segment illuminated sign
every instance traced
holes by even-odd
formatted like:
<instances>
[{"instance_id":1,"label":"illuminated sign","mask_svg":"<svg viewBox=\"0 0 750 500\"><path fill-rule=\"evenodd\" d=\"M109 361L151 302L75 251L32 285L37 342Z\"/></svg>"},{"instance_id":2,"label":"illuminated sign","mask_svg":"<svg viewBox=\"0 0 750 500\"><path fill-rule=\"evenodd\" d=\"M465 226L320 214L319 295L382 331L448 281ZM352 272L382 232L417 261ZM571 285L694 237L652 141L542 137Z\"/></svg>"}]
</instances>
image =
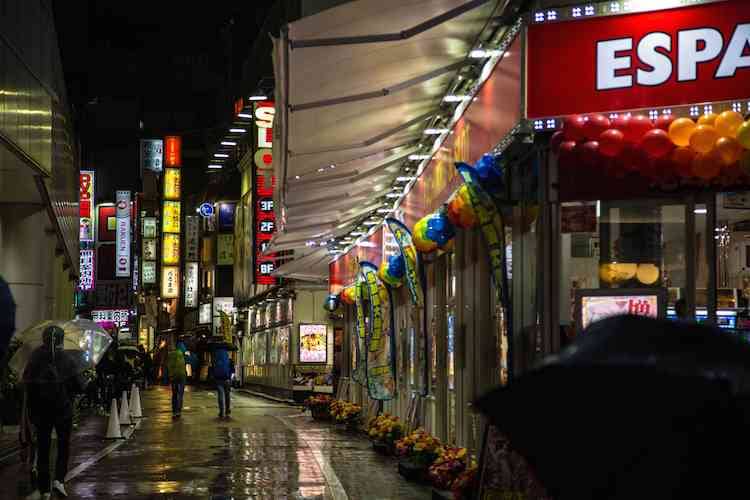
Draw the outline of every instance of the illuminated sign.
<instances>
[{"instance_id":1,"label":"illuminated sign","mask_svg":"<svg viewBox=\"0 0 750 500\"><path fill-rule=\"evenodd\" d=\"M212 204L208 203L202 203L199 207L199 212L202 217L207 218L213 215L214 213L214 207Z\"/></svg>"},{"instance_id":2,"label":"illuminated sign","mask_svg":"<svg viewBox=\"0 0 750 500\"><path fill-rule=\"evenodd\" d=\"M199 324L207 324L211 323L211 319L212 305L209 303L204 303L199 306Z\"/></svg>"},{"instance_id":3,"label":"illuminated sign","mask_svg":"<svg viewBox=\"0 0 750 500\"><path fill-rule=\"evenodd\" d=\"M163 167L163 141L159 139L155 140L140 140L140 151L141 171L148 170L155 172L161 172Z\"/></svg>"},{"instance_id":4,"label":"illuminated sign","mask_svg":"<svg viewBox=\"0 0 750 500\"><path fill-rule=\"evenodd\" d=\"M129 315L130 313L128 309L106 309L102 310L92 310L92 321L93 321L104 328L111 329L115 327L123 327L128 325L129 321Z\"/></svg>"},{"instance_id":5,"label":"illuminated sign","mask_svg":"<svg viewBox=\"0 0 750 500\"><path fill-rule=\"evenodd\" d=\"M130 261L130 249L131 245L130 234L130 191L116 191L116 277L120 278L122 277L127 278L131 276Z\"/></svg>"},{"instance_id":6,"label":"illuminated sign","mask_svg":"<svg viewBox=\"0 0 750 500\"><path fill-rule=\"evenodd\" d=\"M162 269L162 281L161 294L163 298L179 298L179 280L180 274L179 267L173 266L164 266Z\"/></svg>"},{"instance_id":7,"label":"illuminated sign","mask_svg":"<svg viewBox=\"0 0 750 500\"><path fill-rule=\"evenodd\" d=\"M142 264L141 279L143 284L156 284L156 262L152 261L143 261Z\"/></svg>"},{"instance_id":8,"label":"illuminated sign","mask_svg":"<svg viewBox=\"0 0 750 500\"><path fill-rule=\"evenodd\" d=\"M157 221L155 217L144 217L143 220L142 230L142 234L144 238L157 238Z\"/></svg>"},{"instance_id":9,"label":"illuminated sign","mask_svg":"<svg viewBox=\"0 0 750 500\"><path fill-rule=\"evenodd\" d=\"M165 233L180 233L180 202L174 201L164 201L162 215L163 220L162 231Z\"/></svg>"},{"instance_id":10,"label":"illuminated sign","mask_svg":"<svg viewBox=\"0 0 750 500\"><path fill-rule=\"evenodd\" d=\"M184 301L185 307L198 307L198 262L188 262L185 266L185 278Z\"/></svg>"},{"instance_id":11,"label":"illuminated sign","mask_svg":"<svg viewBox=\"0 0 750 500\"><path fill-rule=\"evenodd\" d=\"M185 261L198 261L200 256L199 253L199 220L198 216L186 216L185 221Z\"/></svg>"},{"instance_id":12,"label":"illuminated sign","mask_svg":"<svg viewBox=\"0 0 750 500\"><path fill-rule=\"evenodd\" d=\"M217 234L217 265L233 265L234 261L234 238L233 234Z\"/></svg>"},{"instance_id":13,"label":"illuminated sign","mask_svg":"<svg viewBox=\"0 0 750 500\"><path fill-rule=\"evenodd\" d=\"M275 185L275 178L272 171L272 153L273 123L275 115L274 103L269 101L255 103L254 111L255 141L254 167L254 196L255 200L254 211L256 221L253 229L254 239L254 253L253 257L255 284L275 285L277 281L271 274L275 269L276 254L262 255L276 230L276 222L273 199L273 192Z\"/></svg>"},{"instance_id":14,"label":"illuminated sign","mask_svg":"<svg viewBox=\"0 0 750 500\"><path fill-rule=\"evenodd\" d=\"M684 105L700 102L725 101L745 97L750 83L750 57L746 51L750 38L750 2L735 1L691 5L665 12L661 11L644 12L618 16L580 17L572 21L533 24L528 27L527 57L528 65L528 118L540 118L588 112L605 112Z\"/></svg>"},{"instance_id":15,"label":"illuminated sign","mask_svg":"<svg viewBox=\"0 0 750 500\"><path fill-rule=\"evenodd\" d=\"M164 170L164 199L169 200L179 200L181 195L181 170L174 168L168 168Z\"/></svg>"},{"instance_id":16,"label":"illuminated sign","mask_svg":"<svg viewBox=\"0 0 750 500\"><path fill-rule=\"evenodd\" d=\"M634 315L645 316L655 318L659 316L659 299L658 295L640 295L628 296L625 289L623 295L619 296L584 296L581 300L581 317L582 321L581 328L584 329L592 323L608 317L622 315Z\"/></svg>"},{"instance_id":17,"label":"illuminated sign","mask_svg":"<svg viewBox=\"0 0 750 500\"><path fill-rule=\"evenodd\" d=\"M166 265L175 265L180 263L180 234L164 233L162 241L162 263Z\"/></svg>"},{"instance_id":18,"label":"illuminated sign","mask_svg":"<svg viewBox=\"0 0 750 500\"><path fill-rule=\"evenodd\" d=\"M79 186L80 190L79 203L79 238L81 242L94 242L94 218L93 214L94 192L94 171L81 171L79 174Z\"/></svg>"},{"instance_id":19,"label":"illuminated sign","mask_svg":"<svg viewBox=\"0 0 750 500\"><path fill-rule=\"evenodd\" d=\"M155 261L157 256L157 245L155 239L142 239L142 255L144 260L151 261Z\"/></svg>"},{"instance_id":20,"label":"illuminated sign","mask_svg":"<svg viewBox=\"0 0 750 500\"><path fill-rule=\"evenodd\" d=\"M89 291L95 289L95 263L94 250L88 249L80 249L80 271L79 290L84 291Z\"/></svg>"},{"instance_id":21,"label":"illuminated sign","mask_svg":"<svg viewBox=\"0 0 750 500\"><path fill-rule=\"evenodd\" d=\"M139 280L140 274L139 272L140 268L138 264L138 256L134 254L133 258L133 262L132 283L133 291L137 291L139 286Z\"/></svg>"},{"instance_id":22,"label":"illuminated sign","mask_svg":"<svg viewBox=\"0 0 750 500\"><path fill-rule=\"evenodd\" d=\"M299 324L299 363L316 363L325 364L327 361L327 324Z\"/></svg>"},{"instance_id":23,"label":"illuminated sign","mask_svg":"<svg viewBox=\"0 0 750 500\"><path fill-rule=\"evenodd\" d=\"M164 165L167 167L181 167L182 163L181 158L181 137L177 136L167 136L164 140Z\"/></svg>"}]
</instances>

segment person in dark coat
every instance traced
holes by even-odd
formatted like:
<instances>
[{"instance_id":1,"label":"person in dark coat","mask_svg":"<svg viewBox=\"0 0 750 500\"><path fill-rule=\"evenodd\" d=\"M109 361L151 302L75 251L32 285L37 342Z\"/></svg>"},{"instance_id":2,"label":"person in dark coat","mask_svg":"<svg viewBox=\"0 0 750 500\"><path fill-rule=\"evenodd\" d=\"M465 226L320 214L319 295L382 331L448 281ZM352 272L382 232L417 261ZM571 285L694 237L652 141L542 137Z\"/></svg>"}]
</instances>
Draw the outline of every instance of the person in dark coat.
<instances>
[{"instance_id":1,"label":"person in dark coat","mask_svg":"<svg viewBox=\"0 0 750 500\"><path fill-rule=\"evenodd\" d=\"M212 353L212 374L216 385L217 395L217 401L219 409L219 418L229 418L231 411L231 380L234 367L226 347L220 345L213 348Z\"/></svg>"},{"instance_id":2,"label":"person in dark coat","mask_svg":"<svg viewBox=\"0 0 750 500\"><path fill-rule=\"evenodd\" d=\"M34 351L24 371L23 380L26 384L29 419L35 428L38 440L38 490L33 493L31 498L40 493L48 498L52 487L61 496L67 496L64 486L64 480L67 473L70 450L70 444L73 422L73 398L75 394L84 392L87 384L73 357L68 353L62 350L64 331L57 326L49 326L43 333L43 345ZM50 484L50 467L49 460L53 428L58 437L57 454L54 481Z\"/></svg>"}]
</instances>

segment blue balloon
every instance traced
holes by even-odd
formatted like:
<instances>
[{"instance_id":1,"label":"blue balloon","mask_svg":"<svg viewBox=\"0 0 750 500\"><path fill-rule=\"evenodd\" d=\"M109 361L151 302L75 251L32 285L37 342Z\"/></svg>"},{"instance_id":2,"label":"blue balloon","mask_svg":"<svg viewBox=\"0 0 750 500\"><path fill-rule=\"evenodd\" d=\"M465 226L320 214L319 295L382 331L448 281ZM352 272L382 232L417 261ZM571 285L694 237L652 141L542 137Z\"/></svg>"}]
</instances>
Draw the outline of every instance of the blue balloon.
<instances>
[{"instance_id":1,"label":"blue balloon","mask_svg":"<svg viewBox=\"0 0 750 500\"><path fill-rule=\"evenodd\" d=\"M333 312L339 307L340 301L338 295L334 294L329 294L326 299L324 303L324 309L329 312Z\"/></svg>"},{"instance_id":2,"label":"blue balloon","mask_svg":"<svg viewBox=\"0 0 750 500\"><path fill-rule=\"evenodd\" d=\"M395 278L400 278L404 276L405 272L405 264L403 258L400 254L398 255L394 255L389 257L388 262L388 273Z\"/></svg>"},{"instance_id":3,"label":"blue balloon","mask_svg":"<svg viewBox=\"0 0 750 500\"><path fill-rule=\"evenodd\" d=\"M441 211L428 218L426 235L430 240L435 242L441 247L448 243L455 235L455 229L445 213Z\"/></svg>"},{"instance_id":4,"label":"blue balloon","mask_svg":"<svg viewBox=\"0 0 750 500\"><path fill-rule=\"evenodd\" d=\"M498 193L503 187L503 174L498 161L496 157L489 154L485 154L478 161L474 167L482 187L488 192L492 194Z\"/></svg>"}]
</instances>

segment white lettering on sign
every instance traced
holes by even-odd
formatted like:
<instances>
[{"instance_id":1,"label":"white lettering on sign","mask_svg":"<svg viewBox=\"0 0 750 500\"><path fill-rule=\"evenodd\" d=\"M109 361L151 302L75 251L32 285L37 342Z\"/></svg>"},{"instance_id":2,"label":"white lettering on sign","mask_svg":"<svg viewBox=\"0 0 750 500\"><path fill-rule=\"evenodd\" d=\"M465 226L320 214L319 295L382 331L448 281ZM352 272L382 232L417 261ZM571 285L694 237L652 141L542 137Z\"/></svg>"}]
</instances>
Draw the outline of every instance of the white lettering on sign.
<instances>
[{"instance_id":1,"label":"white lettering on sign","mask_svg":"<svg viewBox=\"0 0 750 500\"><path fill-rule=\"evenodd\" d=\"M666 33L656 32L645 35L636 46L636 66L639 66L633 75L633 58L630 54L634 47L634 41L632 37L597 42L596 72L597 90L606 90L628 88L636 84L643 86L657 86L668 82L673 76L676 57L677 81L682 82L697 80L700 65L722 57L714 78L725 78L735 76L737 69L750 68L750 54L746 50L750 44L750 23L737 25L731 39L725 48L722 33L715 28L705 28L682 30L677 33L676 56L674 53L672 36Z\"/></svg>"}]
</instances>

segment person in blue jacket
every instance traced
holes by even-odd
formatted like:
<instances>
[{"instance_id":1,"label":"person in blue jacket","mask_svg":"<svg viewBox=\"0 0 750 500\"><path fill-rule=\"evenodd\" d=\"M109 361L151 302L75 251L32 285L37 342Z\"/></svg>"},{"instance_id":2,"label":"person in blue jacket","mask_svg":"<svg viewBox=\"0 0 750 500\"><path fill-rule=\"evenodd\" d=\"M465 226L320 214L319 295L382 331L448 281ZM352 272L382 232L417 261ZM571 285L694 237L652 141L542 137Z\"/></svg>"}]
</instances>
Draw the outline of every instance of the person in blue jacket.
<instances>
[{"instance_id":1,"label":"person in blue jacket","mask_svg":"<svg viewBox=\"0 0 750 500\"><path fill-rule=\"evenodd\" d=\"M229 418L231 412L230 397L231 389L231 380L234 369L231 359L225 346L216 346L212 351L212 359L213 363L212 372L214 380L216 384L219 413L219 418Z\"/></svg>"}]
</instances>

